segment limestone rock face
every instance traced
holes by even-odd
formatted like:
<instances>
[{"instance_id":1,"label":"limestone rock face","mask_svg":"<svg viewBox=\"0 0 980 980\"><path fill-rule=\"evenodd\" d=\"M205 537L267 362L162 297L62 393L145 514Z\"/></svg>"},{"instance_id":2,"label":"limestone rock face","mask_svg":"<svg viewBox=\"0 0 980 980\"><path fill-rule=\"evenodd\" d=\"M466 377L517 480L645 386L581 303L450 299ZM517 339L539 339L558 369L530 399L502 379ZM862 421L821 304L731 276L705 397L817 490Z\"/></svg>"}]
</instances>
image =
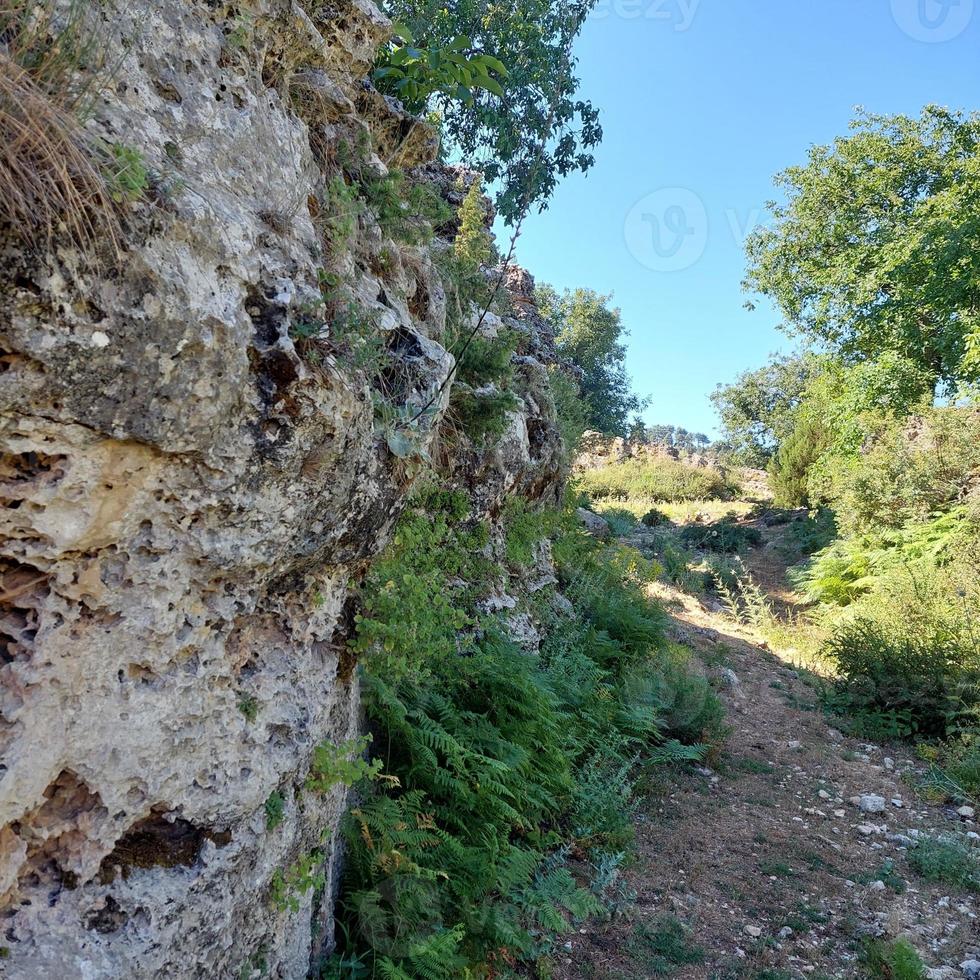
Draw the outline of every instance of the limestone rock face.
<instances>
[{"instance_id":1,"label":"limestone rock face","mask_svg":"<svg viewBox=\"0 0 980 980\"><path fill-rule=\"evenodd\" d=\"M391 400L404 417L432 401L417 450L427 452L449 396L452 358L443 345L445 295L430 247L395 244L362 215L346 252L324 257L322 220L331 207L323 167L343 142L363 143L377 166L431 167L434 134L361 82L390 27L368 0L324 4L257 0L247 10L161 0L99 13L115 66L92 110L92 136L136 150L148 168L148 198L131 205L122 255L94 258L61 241L39 256L0 230L0 835L1 976L13 978L204 978L265 975L299 979L332 943L339 821L347 803L343 786L321 795L304 788L315 746L348 742L360 731L356 675L347 650L352 588L389 537L412 483L412 469L388 448L365 377L329 316L312 340L308 320L321 305L324 268L359 302L393 367ZM460 480L485 481L488 513L511 491L538 498L557 494L562 475L545 356L529 339L516 370L520 400L501 446L457 461ZM272 882L312 854L316 884L276 902Z\"/></svg>"}]
</instances>

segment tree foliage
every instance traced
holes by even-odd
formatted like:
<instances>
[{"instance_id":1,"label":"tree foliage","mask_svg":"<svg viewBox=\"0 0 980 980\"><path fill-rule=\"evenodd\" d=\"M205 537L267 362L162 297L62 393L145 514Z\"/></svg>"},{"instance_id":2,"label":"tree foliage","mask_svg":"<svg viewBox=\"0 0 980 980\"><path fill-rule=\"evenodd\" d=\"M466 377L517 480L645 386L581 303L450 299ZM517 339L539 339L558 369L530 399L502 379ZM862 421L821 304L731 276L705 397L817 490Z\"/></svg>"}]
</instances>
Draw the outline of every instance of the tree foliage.
<instances>
[{"instance_id":1,"label":"tree foliage","mask_svg":"<svg viewBox=\"0 0 980 980\"><path fill-rule=\"evenodd\" d=\"M828 435L821 418L808 414L799 420L791 433L781 444L769 464L770 482L776 505L786 507L798 507L811 504L808 478L811 470L819 460L828 443Z\"/></svg>"},{"instance_id":2,"label":"tree foliage","mask_svg":"<svg viewBox=\"0 0 980 980\"><path fill-rule=\"evenodd\" d=\"M464 0L451 4L427 0L390 0L385 11L419 39L426 51L449 51L462 36L470 45L451 53L489 68L485 75L504 77L494 66L498 57L505 72L505 98L500 98L491 83L467 90L470 97L460 101L458 88L436 85L409 106L416 111L432 108L440 114L449 149L485 173L488 182L498 184L497 210L511 225L532 202L544 206L560 179L574 171L587 171L595 162L591 152L603 137L596 108L577 96L579 82L570 48L595 0L526 0L519 4L495 4L482 0ZM493 61L479 61L488 54L496 56Z\"/></svg>"},{"instance_id":3,"label":"tree foliage","mask_svg":"<svg viewBox=\"0 0 980 980\"><path fill-rule=\"evenodd\" d=\"M625 367L626 348L623 342L628 333L623 323L620 310L609 306L611 298L584 288L568 290L561 294L548 285L541 285L536 292L540 313L554 325L558 352L582 371L580 389L588 404L588 423L592 429L605 433L625 436L629 428L629 416L640 409L644 403L631 391L631 383Z\"/></svg>"},{"instance_id":4,"label":"tree foliage","mask_svg":"<svg viewBox=\"0 0 980 980\"><path fill-rule=\"evenodd\" d=\"M484 90L501 98L505 95L501 83L508 75L505 66L492 55L481 53L468 53L473 43L469 37L460 34L446 46L417 47L411 29L396 23L391 43L381 56L382 63L373 71L372 78L379 90L392 92L410 107L421 111L430 97L437 94L460 101L465 105L473 105L475 90Z\"/></svg>"},{"instance_id":5,"label":"tree foliage","mask_svg":"<svg viewBox=\"0 0 980 980\"><path fill-rule=\"evenodd\" d=\"M702 433L691 432L680 426L658 424L651 426L645 426L633 436L646 444L664 446L692 452L705 450L711 443L710 437Z\"/></svg>"},{"instance_id":6,"label":"tree foliage","mask_svg":"<svg viewBox=\"0 0 980 980\"><path fill-rule=\"evenodd\" d=\"M733 447L733 458L746 465L765 466L776 450L780 442L792 433L796 413L812 381L822 369L819 359L810 354L794 357L774 357L764 367L742 373L732 384L718 385L711 398L721 422L725 440Z\"/></svg>"},{"instance_id":7,"label":"tree foliage","mask_svg":"<svg viewBox=\"0 0 980 980\"><path fill-rule=\"evenodd\" d=\"M787 327L850 362L874 359L886 350L914 362L948 388L980 376L977 340L980 330L980 114L964 114L929 105L918 118L861 114L852 124L852 134L826 146L812 147L807 165L786 170L776 178L787 199L770 205L776 223L755 233L749 241L747 286L774 299L785 316Z\"/></svg>"}]
</instances>

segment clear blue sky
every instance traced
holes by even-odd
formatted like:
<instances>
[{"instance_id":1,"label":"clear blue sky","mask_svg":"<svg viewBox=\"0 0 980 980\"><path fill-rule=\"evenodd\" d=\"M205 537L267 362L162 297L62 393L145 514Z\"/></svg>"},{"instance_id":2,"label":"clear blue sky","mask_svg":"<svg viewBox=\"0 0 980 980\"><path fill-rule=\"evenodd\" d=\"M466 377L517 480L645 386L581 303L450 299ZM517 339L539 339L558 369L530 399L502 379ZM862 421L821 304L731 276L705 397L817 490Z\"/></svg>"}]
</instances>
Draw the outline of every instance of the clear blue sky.
<instances>
[{"instance_id":1,"label":"clear blue sky","mask_svg":"<svg viewBox=\"0 0 980 980\"><path fill-rule=\"evenodd\" d=\"M929 102L965 109L980 109L980 0L786 0L600 0L577 45L582 94L601 108L604 137L594 169L585 177L573 176L561 185L548 212L527 219L516 258L540 280L561 287L587 286L613 295L630 331L628 366L638 392L653 399L645 418L713 434L716 420L708 398L715 385L763 362L772 351L793 347L777 329L778 315L766 305L746 312L740 284L743 272L742 230L774 195L771 176L786 166L803 162L808 147L845 133L855 105L879 113L914 113Z\"/></svg>"}]
</instances>

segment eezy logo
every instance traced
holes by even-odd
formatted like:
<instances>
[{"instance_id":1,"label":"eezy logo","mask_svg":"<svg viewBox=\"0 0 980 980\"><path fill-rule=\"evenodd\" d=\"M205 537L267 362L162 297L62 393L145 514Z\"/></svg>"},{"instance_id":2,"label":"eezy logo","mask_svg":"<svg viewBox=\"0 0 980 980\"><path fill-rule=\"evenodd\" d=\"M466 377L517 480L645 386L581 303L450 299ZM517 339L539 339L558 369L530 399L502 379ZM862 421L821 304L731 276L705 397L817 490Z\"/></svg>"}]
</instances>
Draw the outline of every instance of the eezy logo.
<instances>
[{"instance_id":1,"label":"eezy logo","mask_svg":"<svg viewBox=\"0 0 980 980\"><path fill-rule=\"evenodd\" d=\"M591 15L592 19L604 19L610 15L626 20L643 20L665 22L672 24L675 32L685 32L692 26L702 0L597 0Z\"/></svg>"},{"instance_id":2,"label":"eezy logo","mask_svg":"<svg viewBox=\"0 0 980 980\"><path fill-rule=\"evenodd\" d=\"M972 19L975 0L891 0L891 6L894 19L900 28L913 39L928 43L938 43L952 40L961 35L968 27Z\"/></svg>"},{"instance_id":3,"label":"eezy logo","mask_svg":"<svg viewBox=\"0 0 980 980\"><path fill-rule=\"evenodd\" d=\"M690 190L682 188L665 188L647 195L634 204L627 215L624 227L624 236L628 250L639 263L652 271L663 272L681 271L692 266L703 256L708 240L708 216L703 201Z\"/></svg>"}]
</instances>

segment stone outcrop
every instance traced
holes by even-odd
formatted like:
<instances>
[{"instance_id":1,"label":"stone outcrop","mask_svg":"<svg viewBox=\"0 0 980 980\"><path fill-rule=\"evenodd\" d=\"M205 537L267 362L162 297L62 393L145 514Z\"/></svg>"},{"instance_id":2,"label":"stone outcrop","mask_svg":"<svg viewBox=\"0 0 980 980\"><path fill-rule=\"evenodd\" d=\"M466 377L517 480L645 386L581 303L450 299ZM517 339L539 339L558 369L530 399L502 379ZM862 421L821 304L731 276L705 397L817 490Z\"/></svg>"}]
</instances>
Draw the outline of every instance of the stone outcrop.
<instances>
[{"instance_id":1,"label":"stone outcrop","mask_svg":"<svg viewBox=\"0 0 980 980\"><path fill-rule=\"evenodd\" d=\"M8 228L0 232L0 684L0 908L5 916L0 974L12 978L206 978L261 975L300 978L333 941L332 908L345 789L315 795L303 787L318 744L344 744L360 731L356 674L348 649L352 590L391 534L418 469L394 452L376 416L377 391L350 353L349 322L324 307L325 273L380 338L389 408L401 419L434 402L413 431L419 456L434 448L454 359L445 347L445 293L429 247L391 242L370 214L357 215L351 241L330 250L325 223L335 208L328 179L341 146L362 147L371 167L415 167L444 190L457 183L435 164L434 132L362 82L390 27L368 0L323 4L257 0L247 8L165 1L98 13L114 62L91 114L92 136L136 150L148 170L148 192L129 206L122 254L92 257L64 240L35 255ZM523 336L514 369L518 403L493 449L461 448L447 466L493 516L508 493L555 500L562 480L561 450L547 380L548 332L523 294L514 316L499 320ZM322 883L300 893L295 907L269 900L272 878L312 852ZM282 798L282 822L267 820L266 802Z\"/></svg>"}]
</instances>

